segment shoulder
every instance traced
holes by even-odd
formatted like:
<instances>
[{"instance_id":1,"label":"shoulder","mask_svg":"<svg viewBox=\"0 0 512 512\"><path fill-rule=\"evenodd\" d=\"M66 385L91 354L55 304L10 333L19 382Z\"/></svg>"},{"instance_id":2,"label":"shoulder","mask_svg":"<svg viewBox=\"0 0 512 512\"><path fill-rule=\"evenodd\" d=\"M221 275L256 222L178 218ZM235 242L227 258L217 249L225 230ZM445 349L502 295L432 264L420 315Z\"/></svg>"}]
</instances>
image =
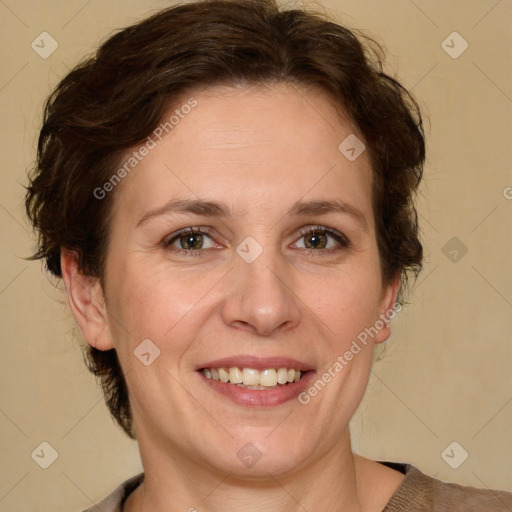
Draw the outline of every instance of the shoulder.
<instances>
[{"instance_id":1,"label":"shoulder","mask_svg":"<svg viewBox=\"0 0 512 512\"><path fill-rule=\"evenodd\" d=\"M444 482L424 474L414 466L407 464L402 465L406 476L382 512L460 512L508 512L512 511L512 493L504 491L491 489L483 489L451 483Z\"/></svg>"},{"instance_id":2,"label":"shoulder","mask_svg":"<svg viewBox=\"0 0 512 512\"><path fill-rule=\"evenodd\" d=\"M93 505L82 512L97 512L99 509L103 512L121 512L123 503L131 492L144 480L144 473L140 473L122 483L110 494L100 502Z\"/></svg>"}]
</instances>

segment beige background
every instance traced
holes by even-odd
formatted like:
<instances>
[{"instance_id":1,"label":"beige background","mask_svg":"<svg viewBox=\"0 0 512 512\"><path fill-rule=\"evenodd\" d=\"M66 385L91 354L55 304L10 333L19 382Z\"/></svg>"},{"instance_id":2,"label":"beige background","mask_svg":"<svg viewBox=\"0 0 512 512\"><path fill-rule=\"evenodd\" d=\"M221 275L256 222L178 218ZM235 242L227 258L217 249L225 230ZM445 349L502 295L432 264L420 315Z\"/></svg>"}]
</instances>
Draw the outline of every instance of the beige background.
<instances>
[{"instance_id":1,"label":"beige background","mask_svg":"<svg viewBox=\"0 0 512 512\"><path fill-rule=\"evenodd\" d=\"M392 339L376 365L366 397L353 422L354 448L362 454L380 460L408 461L438 478L471 485L512 490L512 259L512 199L512 185L511 132L512 88L511 84L512 4L509 0L386 0L326 0L322 3L341 21L374 34L388 50L388 71L397 74L417 96L429 117L427 128L429 154L419 206L426 257L425 267L407 307L394 322ZM111 421L98 388L83 366L64 294L46 280L39 263L23 261L34 245L21 209L27 170L33 161L43 99L70 68L114 29L133 22L170 2L151 0L101 2L97 0L41 1L0 0L1 76L0 80L2 165L0 195L1 250L0 273L1 356L0 361L0 511L79 511L108 494L117 484L141 470L137 447ZM32 460L31 453L44 440L59 452L56 462L44 471ZM458 31L470 46L457 60L447 55L440 43L453 31ZM42 59L30 46L42 31L48 31L60 46L48 59ZM440 457L444 449L455 440L470 454L467 460L454 470ZM458 262L449 261L442 248L455 235L468 251Z\"/></svg>"}]
</instances>

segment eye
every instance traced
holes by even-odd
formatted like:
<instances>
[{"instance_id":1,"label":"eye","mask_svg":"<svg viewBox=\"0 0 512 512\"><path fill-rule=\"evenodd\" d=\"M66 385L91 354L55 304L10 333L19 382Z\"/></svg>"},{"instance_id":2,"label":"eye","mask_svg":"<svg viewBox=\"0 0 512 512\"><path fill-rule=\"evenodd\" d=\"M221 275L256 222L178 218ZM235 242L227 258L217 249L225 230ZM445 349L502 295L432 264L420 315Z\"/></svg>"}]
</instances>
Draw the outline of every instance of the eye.
<instances>
[{"instance_id":1,"label":"eye","mask_svg":"<svg viewBox=\"0 0 512 512\"><path fill-rule=\"evenodd\" d=\"M163 242L165 247L183 254L192 255L196 255L203 249L214 249L216 246L211 237L211 230L207 228L197 227L190 227L173 234Z\"/></svg>"},{"instance_id":2,"label":"eye","mask_svg":"<svg viewBox=\"0 0 512 512\"><path fill-rule=\"evenodd\" d=\"M209 228L203 227L189 227L172 234L163 241L163 244L166 249L188 256L199 256L207 250L219 248L219 245L215 243L212 237L212 232ZM326 253L331 254L342 249L339 248L348 248L351 244L347 237L338 231L322 226L310 226L300 231L301 237L295 244L295 248L304 249L310 252L322 254Z\"/></svg>"},{"instance_id":3,"label":"eye","mask_svg":"<svg viewBox=\"0 0 512 512\"><path fill-rule=\"evenodd\" d=\"M297 242L298 248L316 252L325 252L332 253L340 250L340 246L343 248L347 248L350 246L350 242L346 236L332 229L322 226L311 226L300 231L302 237L298 239L303 241L302 245Z\"/></svg>"}]
</instances>

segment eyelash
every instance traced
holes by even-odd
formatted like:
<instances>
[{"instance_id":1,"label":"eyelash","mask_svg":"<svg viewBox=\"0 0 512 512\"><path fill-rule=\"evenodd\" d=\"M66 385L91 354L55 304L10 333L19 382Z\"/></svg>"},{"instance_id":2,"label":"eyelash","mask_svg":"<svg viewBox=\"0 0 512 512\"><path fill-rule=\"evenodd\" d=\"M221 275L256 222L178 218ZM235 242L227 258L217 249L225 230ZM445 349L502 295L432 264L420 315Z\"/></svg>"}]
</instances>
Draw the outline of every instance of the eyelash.
<instances>
[{"instance_id":1,"label":"eyelash","mask_svg":"<svg viewBox=\"0 0 512 512\"><path fill-rule=\"evenodd\" d=\"M172 244L183 235L188 234L197 234L206 235L213 239L211 228L195 227L190 227L181 230L167 237L163 242L164 248L169 249L177 253L192 257L199 256L208 250L198 249L187 250L183 249L172 248ZM329 235L333 238L345 249L351 247L351 242L345 235L325 226L318 225L316 226L310 226L301 230L299 239L311 234L316 233ZM315 253L316 256L328 256L343 249L331 249L304 249L308 254Z\"/></svg>"}]
</instances>

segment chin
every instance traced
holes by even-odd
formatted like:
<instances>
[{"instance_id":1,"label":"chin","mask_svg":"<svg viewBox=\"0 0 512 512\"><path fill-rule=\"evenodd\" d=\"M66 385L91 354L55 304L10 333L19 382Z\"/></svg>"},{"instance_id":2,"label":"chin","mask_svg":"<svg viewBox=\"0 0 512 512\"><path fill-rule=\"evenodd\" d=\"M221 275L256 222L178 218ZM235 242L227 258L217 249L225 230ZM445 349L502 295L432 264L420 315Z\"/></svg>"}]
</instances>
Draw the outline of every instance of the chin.
<instances>
[{"instance_id":1,"label":"chin","mask_svg":"<svg viewBox=\"0 0 512 512\"><path fill-rule=\"evenodd\" d=\"M301 443L291 443L291 437L286 435L269 438L269 429L259 435L252 433L252 437L243 437L237 436L237 440L233 441L227 449L223 450L222 454L215 456L218 469L226 473L231 473L231 477L245 480L268 480L269 474L275 477L287 475L293 472L304 463L307 457L304 448L299 452L297 448Z\"/></svg>"}]
</instances>

